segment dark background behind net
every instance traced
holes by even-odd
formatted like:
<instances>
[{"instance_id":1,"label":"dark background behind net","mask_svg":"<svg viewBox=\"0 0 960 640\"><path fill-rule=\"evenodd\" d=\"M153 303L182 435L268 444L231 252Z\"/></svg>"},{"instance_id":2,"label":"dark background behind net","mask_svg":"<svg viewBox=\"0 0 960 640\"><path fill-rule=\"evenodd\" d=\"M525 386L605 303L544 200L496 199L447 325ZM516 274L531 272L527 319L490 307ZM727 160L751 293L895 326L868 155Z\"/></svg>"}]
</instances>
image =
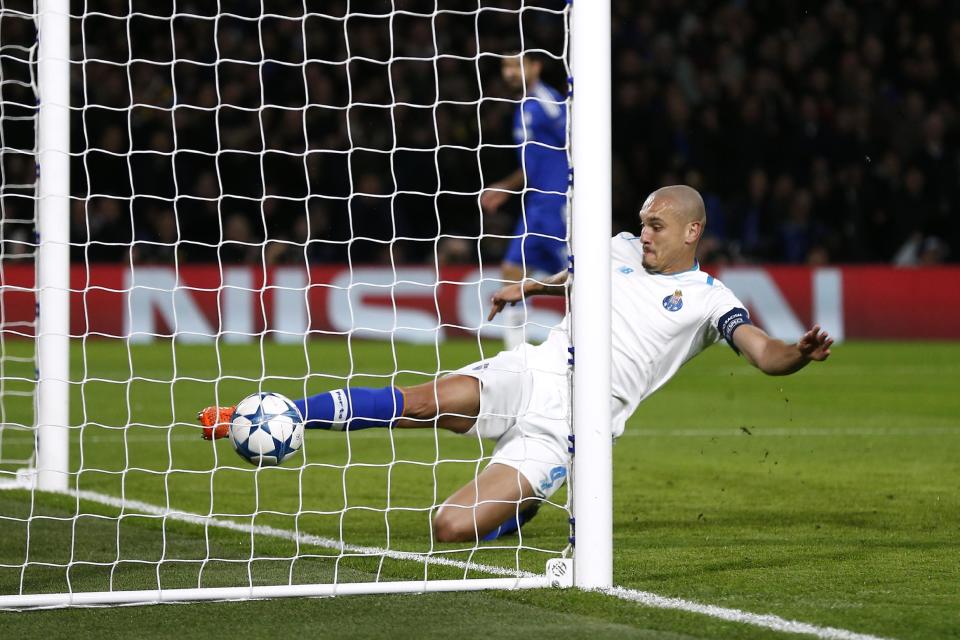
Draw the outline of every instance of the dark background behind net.
<instances>
[{"instance_id":1,"label":"dark background behind net","mask_svg":"<svg viewBox=\"0 0 960 640\"><path fill-rule=\"evenodd\" d=\"M306 2L307 20L302 2L270 0L265 16L256 2L132 2L123 1L73 2L73 203L71 227L74 260L155 262L186 261L260 262L455 262L499 261L521 205L518 197L500 214L481 213L478 192L518 166L510 132L514 102L499 77L500 56L521 47L547 53L546 81L565 90L563 2L477 2L437 2L366 0L332 0ZM960 189L957 107L960 88L960 4L939 0L753 1L617 1L613 3L614 228L637 231L636 212L649 190L682 181L702 190L710 220L701 256L711 262L847 263L860 262L933 263L960 259L960 229L955 215ZM29 21L4 19L0 32L7 42L32 39ZM8 153L4 181L33 169ZM5 140L16 140L22 125L6 123ZM20 248L5 228L8 256ZM23 202L4 199L11 213Z\"/></svg>"}]
</instances>

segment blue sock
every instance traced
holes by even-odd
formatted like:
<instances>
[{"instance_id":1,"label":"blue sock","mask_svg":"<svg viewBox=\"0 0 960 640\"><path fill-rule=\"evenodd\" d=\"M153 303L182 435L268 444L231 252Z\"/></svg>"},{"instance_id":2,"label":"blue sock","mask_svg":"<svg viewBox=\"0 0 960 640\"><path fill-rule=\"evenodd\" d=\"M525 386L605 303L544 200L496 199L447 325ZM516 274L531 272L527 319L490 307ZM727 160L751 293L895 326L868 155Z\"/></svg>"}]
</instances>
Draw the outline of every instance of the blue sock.
<instances>
[{"instance_id":1,"label":"blue sock","mask_svg":"<svg viewBox=\"0 0 960 640\"><path fill-rule=\"evenodd\" d=\"M294 402L304 418L305 428L316 428L341 431L346 430L356 430L374 427L393 427L403 414L404 404L403 393L395 387L383 388L356 388L340 389L315 395Z\"/></svg>"},{"instance_id":2,"label":"blue sock","mask_svg":"<svg viewBox=\"0 0 960 640\"><path fill-rule=\"evenodd\" d=\"M488 534L482 537L482 541L492 541L502 536L508 535L516 531L521 527L518 526L517 515L511 516Z\"/></svg>"},{"instance_id":3,"label":"blue sock","mask_svg":"<svg viewBox=\"0 0 960 640\"><path fill-rule=\"evenodd\" d=\"M500 537L512 534L517 531L536 515L541 503L537 503L532 506L519 513L519 517L515 514L510 516L501 524L486 535L482 537L482 541L493 541Z\"/></svg>"}]
</instances>

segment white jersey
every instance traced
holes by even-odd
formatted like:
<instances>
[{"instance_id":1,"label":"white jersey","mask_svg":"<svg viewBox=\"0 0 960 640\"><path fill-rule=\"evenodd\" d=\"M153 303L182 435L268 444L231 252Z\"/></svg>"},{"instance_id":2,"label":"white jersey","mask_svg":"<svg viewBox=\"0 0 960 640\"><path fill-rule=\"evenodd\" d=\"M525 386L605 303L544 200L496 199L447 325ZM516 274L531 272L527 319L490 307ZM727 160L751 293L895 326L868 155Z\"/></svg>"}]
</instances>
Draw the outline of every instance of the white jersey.
<instances>
[{"instance_id":1,"label":"white jersey","mask_svg":"<svg viewBox=\"0 0 960 640\"><path fill-rule=\"evenodd\" d=\"M643 400L667 382L683 364L714 343L725 339L733 346L732 333L739 325L751 323L743 305L731 291L696 265L689 271L667 275L650 273L643 267L640 238L628 233L622 233L611 240L612 296L612 358L611 387L613 399L613 436L622 435L625 421ZM556 329L543 347L566 356L567 334Z\"/></svg>"}]
</instances>

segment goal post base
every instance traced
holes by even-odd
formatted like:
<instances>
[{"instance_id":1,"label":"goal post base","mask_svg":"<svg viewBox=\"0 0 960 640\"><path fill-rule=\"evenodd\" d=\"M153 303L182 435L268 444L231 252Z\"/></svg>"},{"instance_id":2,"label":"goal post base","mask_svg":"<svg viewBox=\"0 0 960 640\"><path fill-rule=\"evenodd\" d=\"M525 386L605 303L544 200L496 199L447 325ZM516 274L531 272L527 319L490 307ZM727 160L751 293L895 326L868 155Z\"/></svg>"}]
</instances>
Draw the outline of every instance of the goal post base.
<instances>
[{"instance_id":1,"label":"goal post base","mask_svg":"<svg viewBox=\"0 0 960 640\"><path fill-rule=\"evenodd\" d=\"M572 558L555 558L547 561L546 568L547 577L550 583L549 586L556 588L570 588L574 586L574 562Z\"/></svg>"}]
</instances>

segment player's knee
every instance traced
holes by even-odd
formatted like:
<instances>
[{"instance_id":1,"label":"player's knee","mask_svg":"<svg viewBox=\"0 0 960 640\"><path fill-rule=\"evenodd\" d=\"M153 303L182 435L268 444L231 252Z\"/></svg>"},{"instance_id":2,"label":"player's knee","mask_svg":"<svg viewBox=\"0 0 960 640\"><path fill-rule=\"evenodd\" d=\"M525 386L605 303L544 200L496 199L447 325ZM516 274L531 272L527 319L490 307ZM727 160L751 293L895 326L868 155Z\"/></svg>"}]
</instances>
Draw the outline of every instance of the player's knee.
<instances>
[{"instance_id":1,"label":"player's knee","mask_svg":"<svg viewBox=\"0 0 960 640\"><path fill-rule=\"evenodd\" d=\"M465 508L452 508L448 505L443 505L435 515L433 522L433 531L435 539L439 542L459 542L476 541L478 533L472 514L473 510Z\"/></svg>"}]
</instances>

